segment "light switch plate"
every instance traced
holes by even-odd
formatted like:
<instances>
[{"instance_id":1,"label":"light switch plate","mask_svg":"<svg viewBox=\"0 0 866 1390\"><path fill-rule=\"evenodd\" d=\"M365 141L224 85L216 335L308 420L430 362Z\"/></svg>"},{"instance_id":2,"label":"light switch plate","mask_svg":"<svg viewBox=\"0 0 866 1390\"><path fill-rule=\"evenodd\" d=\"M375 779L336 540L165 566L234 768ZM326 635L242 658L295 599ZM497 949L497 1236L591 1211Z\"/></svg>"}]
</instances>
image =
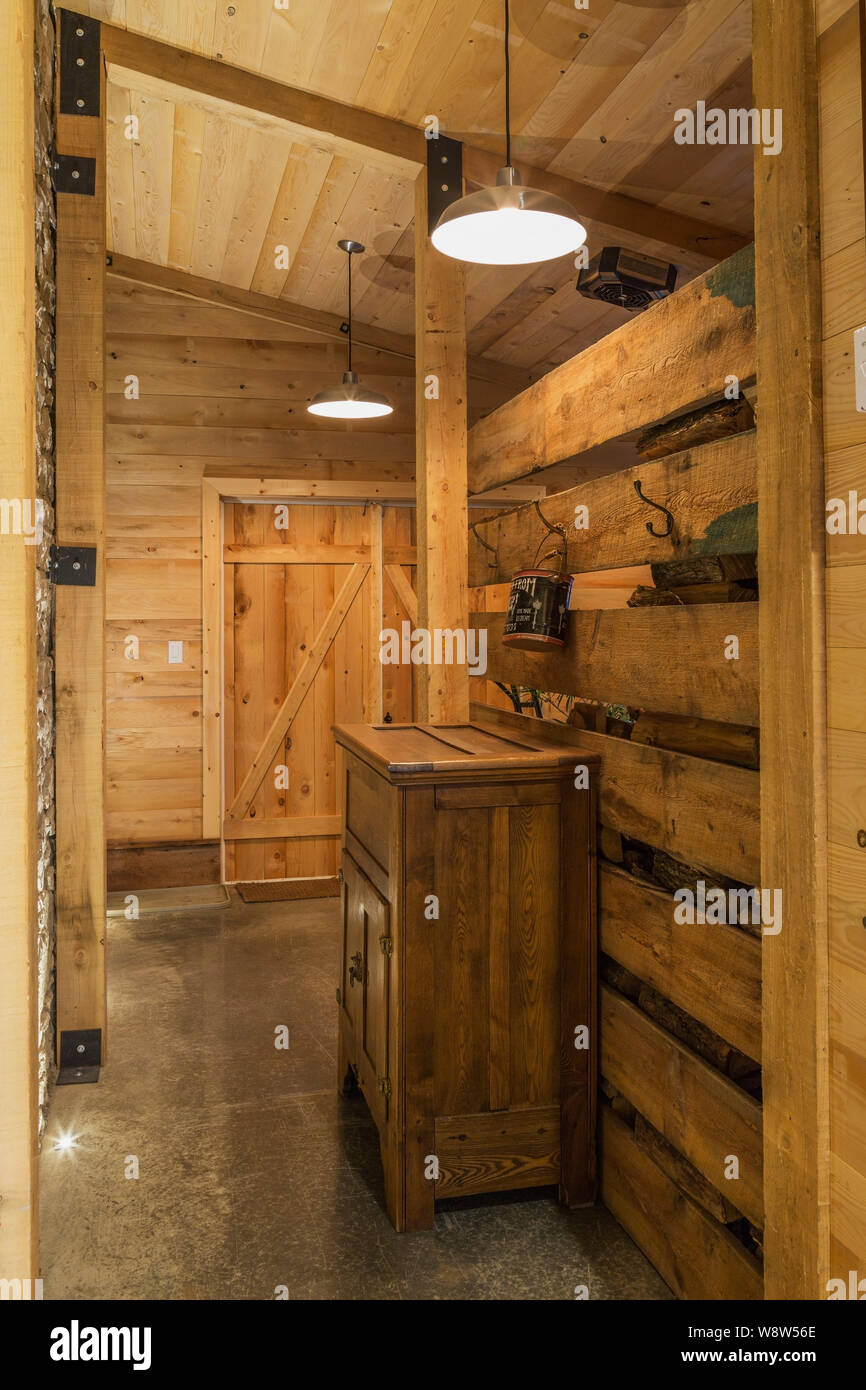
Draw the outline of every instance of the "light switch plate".
<instances>
[{"instance_id":1,"label":"light switch plate","mask_svg":"<svg viewBox=\"0 0 866 1390\"><path fill-rule=\"evenodd\" d=\"M169 641L168 646L168 660L169 664L179 664L183 662L183 641Z\"/></svg>"},{"instance_id":2,"label":"light switch plate","mask_svg":"<svg viewBox=\"0 0 866 1390\"><path fill-rule=\"evenodd\" d=\"M856 406L858 411L862 412L866 411L866 326L854 330L854 353Z\"/></svg>"}]
</instances>

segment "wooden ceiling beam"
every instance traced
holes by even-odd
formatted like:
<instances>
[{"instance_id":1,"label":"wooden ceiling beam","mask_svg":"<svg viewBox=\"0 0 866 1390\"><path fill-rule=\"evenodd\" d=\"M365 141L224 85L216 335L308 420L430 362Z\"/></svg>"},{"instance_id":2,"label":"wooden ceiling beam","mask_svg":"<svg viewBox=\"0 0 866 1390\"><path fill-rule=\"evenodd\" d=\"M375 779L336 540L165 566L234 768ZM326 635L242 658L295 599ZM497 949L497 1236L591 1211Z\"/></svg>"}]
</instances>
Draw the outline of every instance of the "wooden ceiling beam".
<instances>
[{"instance_id":1,"label":"wooden ceiling beam","mask_svg":"<svg viewBox=\"0 0 866 1390\"><path fill-rule=\"evenodd\" d=\"M551 193L571 203L590 234L591 251L601 244L615 244L624 232L641 243L655 241L654 253L683 252L692 268L705 268L708 263L724 260L750 243L752 238L735 231L644 202L627 195L575 181L550 170L527 165L516 160L523 183ZM468 181L481 185L494 184L502 157L477 147L463 145L463 174Z\"/></svg>"},{"instance_id":2,"label":"wooden ceiling beam","mask_svg":"<svg viewBox=\"0 0 866 1390\"><path fill-rule=\"evenodd\" d=\"M148 287L249 314L317 334L325 338L345 343L344 320L340 315L275 298L116 253L110 253L109 275ZM360 323L353 319L353 340L356 345L400 356L415 362L415 338ZM531 372L484 357L470 357L467 365L470 377L508 387L517 393L531 383Z\"/></svg>"},{"instance_id":3,"label":"wooden ceiling beam","mask_svg":"<svg viewBox=\"0 0 866 1390\"><path fill-rule=\"evenodd\" d=\"M297 139L374 163L413 180L426 161L427 143L423 128L277 82L278 81L102 21L102 40L106 63L236 108L279 120ZM593 242L615 242L622 238L657 243L654 249L701 270L710 262L723 260L748 243L750 238L725 228L645 203L630 196L584 184L548 170L520 164L521 175L527 184L553 192L571 202L587 225ZM492 184L502 160L498 155L464 142L463 173L468 182Z\"/></svg>"},{"instance_id":4,"label":"wooden ceiling beam","mask_svg":"<svg viewBox=\"0 0 866 1390\"><path fill-rule=\"evenodd\" d=\"M382 165L413 180L426 158L426 140L422 129L275 81L263 76L102 21L102 43L106 64L118 66L231 105L275 118L294 130L298 138L308 141L313 134L318 142L340 154L369 159L373 151Z\"/></svg>"}]
</instances>

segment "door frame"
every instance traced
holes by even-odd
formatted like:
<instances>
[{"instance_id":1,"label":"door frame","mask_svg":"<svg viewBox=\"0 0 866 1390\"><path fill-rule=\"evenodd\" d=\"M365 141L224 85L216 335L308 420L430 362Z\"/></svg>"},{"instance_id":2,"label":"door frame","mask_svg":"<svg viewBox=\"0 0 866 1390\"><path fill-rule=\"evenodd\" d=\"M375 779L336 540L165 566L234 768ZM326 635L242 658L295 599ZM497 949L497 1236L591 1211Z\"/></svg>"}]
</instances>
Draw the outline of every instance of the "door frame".
<instances>
[{"instance_id":1,"label":"door frame","mask_svg":"<svg viewBox=\"0 0 866 1390\"><path fill-rule=\"evenodd\" d=\"M224 503L313 503L353 505L414 504L414 483L314 481L259 477L255 478L205 476L202 480L202 838L220 840L221 867L225 878L225 834L226 796L224 748L225 699L224 512ZM381 612L381 591L377 603Z\"/></svg>"}]
</instances>

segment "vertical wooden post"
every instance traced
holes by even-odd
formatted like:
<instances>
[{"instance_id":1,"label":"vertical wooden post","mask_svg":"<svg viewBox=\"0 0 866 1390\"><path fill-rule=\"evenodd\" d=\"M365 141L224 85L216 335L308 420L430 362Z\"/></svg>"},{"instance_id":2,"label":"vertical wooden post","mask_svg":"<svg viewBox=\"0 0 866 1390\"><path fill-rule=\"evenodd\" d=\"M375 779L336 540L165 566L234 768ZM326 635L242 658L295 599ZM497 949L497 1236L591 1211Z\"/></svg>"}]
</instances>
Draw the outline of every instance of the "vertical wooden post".
<instances>
[{"instance_id":1,"label":"vertical wooden post","mask_svg":"<svg viewBox=\"0 0 866 1390\"><path fill-rule=\"evenodd\" d=\"M418 626L429 630L468 629L467 377L466 356L465 275L463 265L436 252L428 237L427 172L422 171L416 182L415 215L416 457ZM434 723L466 722L469 716L469 687L468 666L443 664L418 667L418 721Z\"/></svg>"},{"instance_id":2,"label":"vertical wooden post","mask_svg":"<svg viewBox=\"0 0 866 1390\"><path fill-rule=\"evenodd\" d=\"M104 812L104 712L105 690L104 623L105 569L104 349L106 193L105 184L105 78L100 51L98 114L63 114L60 109L60 76L63 60L63 12L58 12L59 28L57 154L95 160L95 191L57 193L57 253L56 524L58 545L96 547L96 582L94 587L58 585L56 596L56 668L57 1033L100 1028L105 1046L105 966L106 858Z\"/></svg>"},{"instance_id":3,"label":"vertical wooden post","mask_svg":"<svg viewBox=\"0 0 866 1390\"><path fill-rule=\"evenodd\" d=\"M232 604L223 604L224 569L223 564L223 502L218 486L204 477L202 483L202 833L203 839L221 839L224 803L223 730L223 619L233 621Z\"/></svg>"},{"instance_id":4,"label":"vertical wooden post","mask_svg":"<svg viewBox=\"0 0 866 1390\"><path fill-rule=\"evenodd\" d=\"M382 691L383 687L381 662L379 658L381 644L379 635L382 629L383 617L383 507L371 506L368 510L370 533L370 569L367 579L367 611L366 618L368 633L364 666L365 693L364 698L365 721L369 723L380 723L383 717Z\"/></svg>"},{"instance_id":5,"label":"vertical wooden post","mask_svg":"<svg viewBox=\"0 0 866 1390\"><path fill-rule=\"evenodd\" d=\"M38 1274L37 1130L38 1126L36 934L36 668L35 547L6 523L0 539L0 799L5 814L0 849L0 1209L0 1278L27 1280ZM0 103L0 173L3 189L0 277L3 307L0 326L0 486L9 517L14 502L33 508L36 500L35 435L34 101L33 94L34 15L31 0L8 0L0 12L0 66L4 75Z\"/></svg>"},{"instance_id":6,"label":"vertical wooden post","mask_svg":"<svg viewBox=\"0 0 866 1390\"><path fill-rule=\"evenodd\" d=\"M753 0L753 65L756 108L783 111L783 148L775 157L755 148L757 372L760 420L757 432L761 659L761 796L762 888L782 891L782 930L763 939L763 1009L765 1294L768 1299L825 1298L829 1256L829 1185L826 735L824 629L824 514L821 389L821 318L816 40L813 4L781 5L775 0Z\"/></svg>"}]
</instances>

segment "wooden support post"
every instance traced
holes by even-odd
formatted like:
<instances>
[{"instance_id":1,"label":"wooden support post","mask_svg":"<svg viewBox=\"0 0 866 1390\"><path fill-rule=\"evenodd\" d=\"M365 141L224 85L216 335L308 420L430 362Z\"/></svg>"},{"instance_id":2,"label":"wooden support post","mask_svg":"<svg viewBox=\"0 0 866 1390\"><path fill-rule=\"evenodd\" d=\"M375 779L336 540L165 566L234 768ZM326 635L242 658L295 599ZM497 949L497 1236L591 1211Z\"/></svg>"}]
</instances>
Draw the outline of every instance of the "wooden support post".
<instances>
[{"instance_id":1,"label":"wooden support post","mask_svg":"<svg viewBox=\"0 0 866 1390\"><path fill-rule=\"evenodd\" d=\"M5 813L0 852L0 1220L0 1278L26 1280L38 1274L37 1130L36 838L36 718L35 547L4 518L4 534L0 535L0 646L0 801ZM10 522L14 501L33 510L36 495L34 403L35 399L33 7L29 0L9 0L0 13L0 63L4 76L0 109L0 173L4 190L0 268L3 306L0 329L0 488Z\"/></svg>"},{"instance_id":2,"label":"wooden support post","mask_svg":"<svg viewBox=\"0 0 866 1390\"><path fill-rule=\"evenodd\" d=\"M369 723L380 723L383 717L383 694L382 665L379 658L380 648L380 634L383 622L383 509L380 505L369 508L368 516L370 531L370 569L367 580L367 636L364 666L364 705L365 721Z\"/></svg>"},{"instance_id":3,"label":"wooden support post","mask_svg":"<svg viewBox=\"0 0 866 1390\"><path fill-rule=\"evenodd\" d=\"M57 257L56 520L58 545L96 548L96 581L93 587L58 585L56 599L57 1034L87 1029L102 1029L103 1061L105 1044L105 929L106 857L104 819L105 581L104 335L106 190L105 173L105 79L101 51L99 55L99 114L62 115L58 81L57 154L94 160L94 191L57 193ZM87 185L82 171L74 186ZM63 13L58 13L61 46Z\"/></svg>"},{"instance_id":4,"label":"wooden support post","mask_svg":"<svg viewBox=\"0 0 866 1390\"><path fill-rule=\"evenodd\" d=\"M418 626L429 629L468 629L467 382L465 294L465 271L461 264L436 252L428 238L427 171L422 171L416 182L415 221L416 428ZM435 723L466 722L469 712L468 666L442 664L419 667L418 721Z\"/></svg>"},{"instance_id":5,"label":"wooden support post","mask_svg":"<svg viewBox=\"0 0 866 1390\"><path fill-rule=\"evenodd\" d=\"M761 881L764 889L782 890L783 930L763 939L763 1060L765 1220L765 1297L778 1300L826 1298L829 1255L828 971L826 846L827 842L824 625L824 514L822 441L818 133L815 18L812 4L781 6L774 0L753 0L754 106L783 112L784 140L780 154L770 157L755 148L757 371L760 419L757 435L760 601L761 811Z\"/></svg>"}]
</instances>

